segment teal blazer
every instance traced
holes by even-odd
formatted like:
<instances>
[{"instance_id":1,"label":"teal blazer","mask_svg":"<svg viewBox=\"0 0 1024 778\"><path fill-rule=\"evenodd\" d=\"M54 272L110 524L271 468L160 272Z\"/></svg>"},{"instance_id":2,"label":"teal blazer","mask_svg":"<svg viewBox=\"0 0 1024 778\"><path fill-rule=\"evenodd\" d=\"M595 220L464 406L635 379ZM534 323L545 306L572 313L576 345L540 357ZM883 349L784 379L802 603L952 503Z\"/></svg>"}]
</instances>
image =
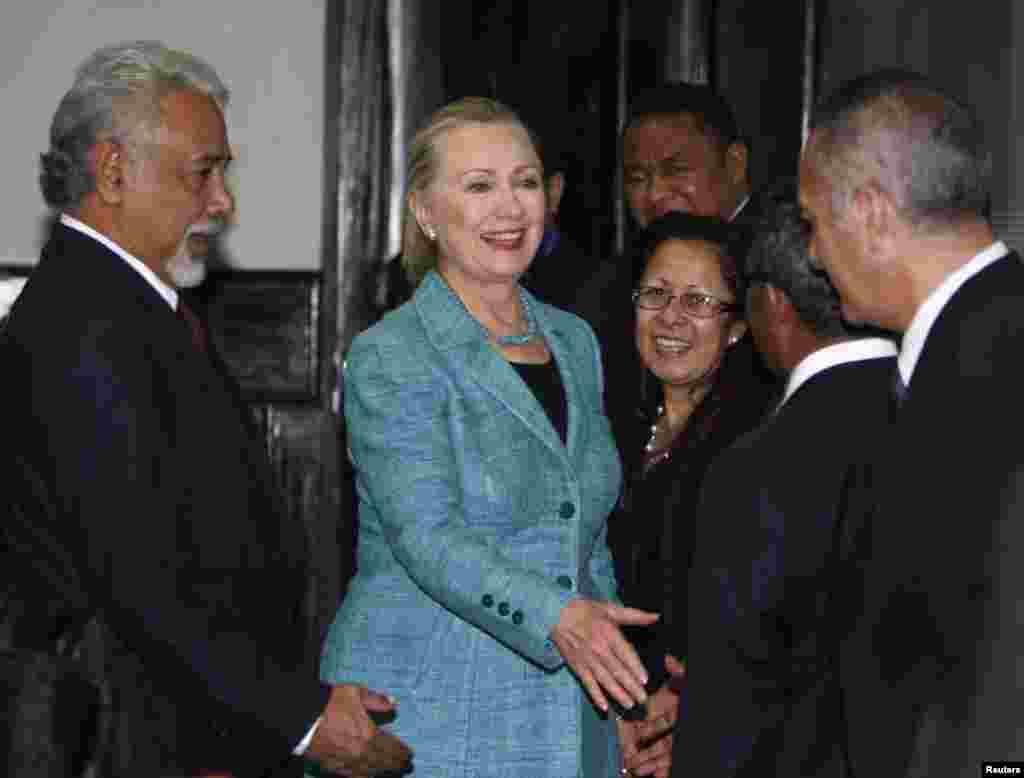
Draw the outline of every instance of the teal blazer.
<instances>
[{"instance_id":1,"label":"teal blazer","mask_svg":"<svg viewBox=\"0 0 1024 778\"><path fill-rule=\"evenodd\" d=\"M602 405L602 378L598 344L589 326L573 315L530 298L541 332L557 364L568 403L568 436L564 446L538 401L440 276L431 271L409 302L355 339L344 367L345 412L359 499L358 571L328 636L322 660L323 680L362 684L397 697L398 715L391 728L415 750L415 776L615 776L619 770L618 746L613 724L597 713L548 636L563 607L577 595L616 601L613 567L606 542L607 520L620 492L621 467Z\"/></svg>"}]
</instances>

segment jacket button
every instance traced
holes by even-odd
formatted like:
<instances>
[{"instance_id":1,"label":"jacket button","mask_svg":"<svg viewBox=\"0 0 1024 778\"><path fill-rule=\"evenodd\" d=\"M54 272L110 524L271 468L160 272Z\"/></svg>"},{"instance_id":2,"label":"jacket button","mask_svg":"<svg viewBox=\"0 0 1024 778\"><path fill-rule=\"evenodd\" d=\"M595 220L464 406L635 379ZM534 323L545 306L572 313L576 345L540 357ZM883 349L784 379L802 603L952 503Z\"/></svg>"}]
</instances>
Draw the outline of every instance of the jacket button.
<instances>
[{"instance_id":1,"label":"jacket button","mask_svg":"<svg viewBox=\"0 0 1024 778\"><path fill-rule=\"evenodd\" d=\"M510 607L507 602L503 602L498 605L498 611L499 615L503 616L507 616L510 611Z\"/></svg>"},{"instance_id":2,"label":"jacket button","mask_svg":"<svg viewBox=\"0 0 1024 778\"><path fill-rule=\"evenodd\" d=\"M561 575L556 579L558 584L563 588L568 589L572 587L572 581L571 577L565 575Z\"/></svg>"},{"instance_id":3,"label":"jacket button","mask_svg":"<svg viewBox=\"0 0 1024 778\"><path fill-rule=\"evenodd\" d=\"M511 619L514 625L518 625L522 624L524 618L522 613L519 609L513 612Z\"/></svg>"},{"instance_id":4,"label":"jacket button","mask_svg":"<svg viewBox=\"0 0 1024 778\"><path fill-rule=\"evenodd\" d=\"M482 605L486 608L492 607L494 603L494 597L490 594L484 594L481 600Z\"/></svg>"},{"instance_id":5,"label":"jacket button","mask_svg":"<svg viewBox=\"0 0 1024 778\"><path fill-rule=\"evenodd\" d=\"M575 513L575 507L572 502L566 501L560 506L559 515L564 519L570 519Z\"/></svg>"}]
</instances>

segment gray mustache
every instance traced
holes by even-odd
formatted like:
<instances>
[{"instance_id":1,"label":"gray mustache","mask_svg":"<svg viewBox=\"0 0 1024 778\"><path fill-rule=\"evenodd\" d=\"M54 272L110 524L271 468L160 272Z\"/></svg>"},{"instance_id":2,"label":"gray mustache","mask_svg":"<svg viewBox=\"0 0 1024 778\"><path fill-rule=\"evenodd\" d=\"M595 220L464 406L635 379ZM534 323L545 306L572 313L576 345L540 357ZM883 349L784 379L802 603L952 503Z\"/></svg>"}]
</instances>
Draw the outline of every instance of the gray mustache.
<instances>
[{"instance_id":1,"label":"gray mustache","mask_svg":"<svg viewBox=\"0 0 1024 778\"><path fill-rule=\"evenodd\" d=\"M209 237L213 237L224 231L225 225L221 222L208 222L200 224L191 225L186 232L186 237L190 237L194 235L199 235Z\"/></svg>"}]
</instances>

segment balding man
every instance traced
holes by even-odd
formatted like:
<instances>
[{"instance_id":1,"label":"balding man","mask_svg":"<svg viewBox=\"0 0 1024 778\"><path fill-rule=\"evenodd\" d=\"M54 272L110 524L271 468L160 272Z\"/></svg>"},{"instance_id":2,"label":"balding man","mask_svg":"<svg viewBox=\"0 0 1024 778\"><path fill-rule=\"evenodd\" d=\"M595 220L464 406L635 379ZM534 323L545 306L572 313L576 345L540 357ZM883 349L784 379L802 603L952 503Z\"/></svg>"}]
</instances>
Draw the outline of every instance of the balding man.
<instances>
[{"instance_id":1,"label":"balding man","mask_svg":"<svg viewBox=\"0 0 1024 778\"><path fill-rule=\"evenodd\" d=\"M839 546L851 576L835 588L833 609L854 619L839 630L838 670L848 776L978 776L982 760L1024 759L1021 719L1024 708L1024 623L1019 610L1024 598L1024 448L1021 444L1021 398L1024 394L1024 265L996 239L986 217L989 163L981 128L969 108L920 75L886 70L846 83L817 110L800 169L800 200L813 225L812 251L837 287L846 319L903 333L894 388L894 418L888 434L878 437L872 462L860 469L850 494Z\"/></svg>"}]
</instances>

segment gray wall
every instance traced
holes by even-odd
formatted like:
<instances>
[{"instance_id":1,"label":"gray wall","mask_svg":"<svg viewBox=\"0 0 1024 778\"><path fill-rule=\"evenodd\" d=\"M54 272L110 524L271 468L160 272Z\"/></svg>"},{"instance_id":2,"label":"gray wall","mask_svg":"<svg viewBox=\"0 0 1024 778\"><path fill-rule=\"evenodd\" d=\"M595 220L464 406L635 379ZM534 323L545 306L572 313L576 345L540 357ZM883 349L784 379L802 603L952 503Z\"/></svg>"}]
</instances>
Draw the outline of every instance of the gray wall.
<instances>
[{"instance_id":1,"label":"gray wall","mask_svg":"<svg viewBox=\"0 0 1024 778\"><path fill-rule=\"evenodd\" d=\"M321 262L321 211L323 163L324 25L326 0L298 0L266 3L241 0L142 0L130 4L117 0L34 0L6 9L0 29L0 72L4 80L4 141L0 146L0 200L5 214L0 239L0 262L33 263L37 259L46 212L37 185L37 155L45 150L49 123L59 100L71 82L74 68L98 46L126 39L157 38L176 48L188 49L213 63L234 93L228 111L229 137L236 157L231 176L238 203L237 226L226 239L226 256L232 266L247 269L319 269Z\"/></svg>"}]
</instances>

